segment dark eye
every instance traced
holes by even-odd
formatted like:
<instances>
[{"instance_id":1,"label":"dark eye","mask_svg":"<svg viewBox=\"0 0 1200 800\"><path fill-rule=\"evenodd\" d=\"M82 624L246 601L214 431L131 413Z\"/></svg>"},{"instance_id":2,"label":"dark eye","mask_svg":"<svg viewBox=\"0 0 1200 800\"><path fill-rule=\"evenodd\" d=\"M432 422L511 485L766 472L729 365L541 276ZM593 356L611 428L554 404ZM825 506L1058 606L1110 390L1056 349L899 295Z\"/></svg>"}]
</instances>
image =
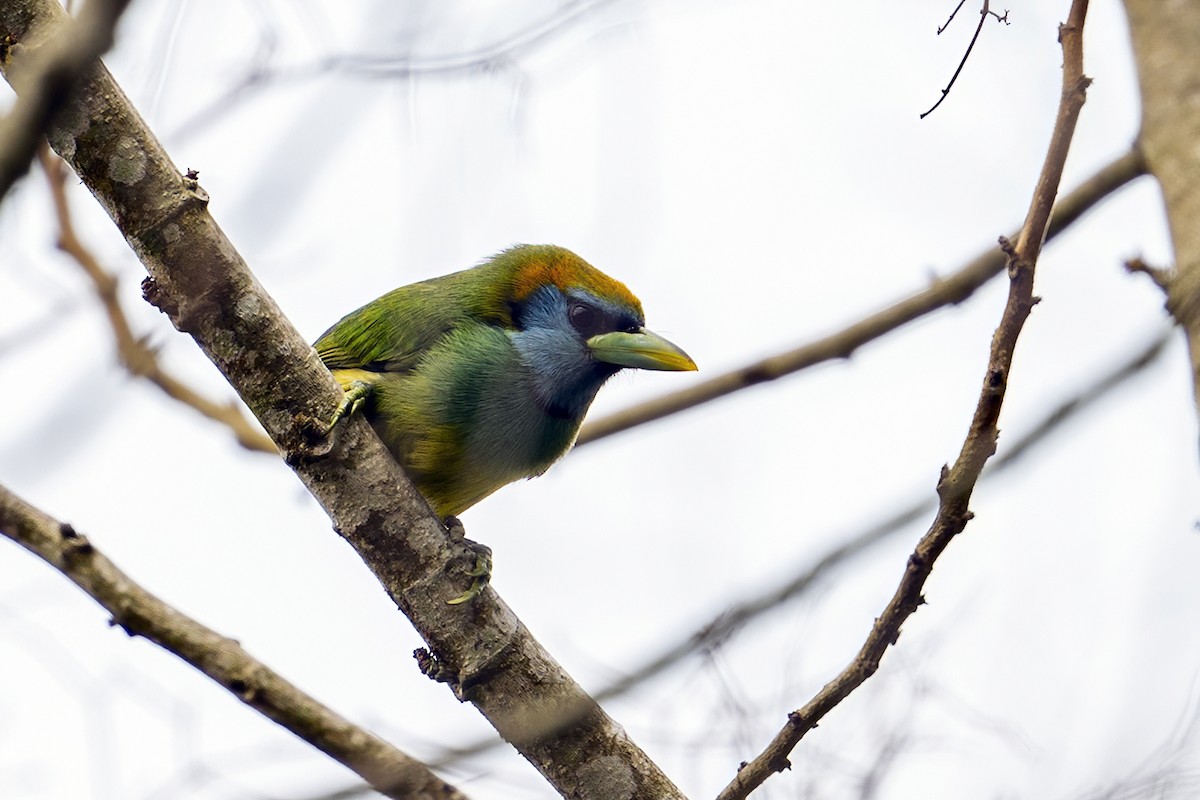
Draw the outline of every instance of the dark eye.
<instances>
[{"instance_id":1,"label":"dark eye","mask_svg":"<svg viewBox=\"0 0 1200 800\"><path fill-rule=\"evenodd\" d=\"M603 315L592 307L580 302L572 302L568 309L568 317L571 324L583 337L589 337L600 331L604 322Z\"/></svg>"}]
</instances>

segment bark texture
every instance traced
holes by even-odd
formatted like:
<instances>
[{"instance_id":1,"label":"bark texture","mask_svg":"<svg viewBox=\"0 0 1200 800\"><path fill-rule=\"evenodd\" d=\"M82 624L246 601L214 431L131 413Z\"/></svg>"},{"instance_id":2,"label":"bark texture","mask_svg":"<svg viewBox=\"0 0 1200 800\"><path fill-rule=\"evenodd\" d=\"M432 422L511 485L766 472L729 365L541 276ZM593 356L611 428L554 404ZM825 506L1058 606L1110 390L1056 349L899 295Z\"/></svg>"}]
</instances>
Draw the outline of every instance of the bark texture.
<instances>
[{"instance_id":1,"label":"bark texture","mask_svg":"<svg viewBox=\"0 0 1200 800\"><path fill-rule=\"evenodd\" d=\"M1175 256L1173 269L1150 272L1166 293L1168 309L1187 333L1197 409L1200 414L1200 4L1192 0L1125 0L1138 74L1143 111L1140 144L1149 172L1155 176L1162 190Z\"/></svg>"},{"instance_id":2,"label":"bark texture","mask_svg":"<svg viewBox=\"0 0 1200 800\"><path fill-rule=\"evenodd\" d=\"M201 347L250 407L291 466L429 645L418 661L428 675L449 685L459 700L472 702L506 740L513 744L563 796L627 800L683 797L675 786L559 665L490 588L468 604L447 605L470 585L474 552L452 539L362 417L351 418L326 439L322 431L342 396L332 377L258 282L207 210L207 197L193 176L181 174L108 72L98 64L64 103L49 136L52 147L67 161L108 212L148 271L143 294ZM67 14L52 0L6 0L0 3L0 68L5 75L69 27Z\"/></svg>"}]
</instances>

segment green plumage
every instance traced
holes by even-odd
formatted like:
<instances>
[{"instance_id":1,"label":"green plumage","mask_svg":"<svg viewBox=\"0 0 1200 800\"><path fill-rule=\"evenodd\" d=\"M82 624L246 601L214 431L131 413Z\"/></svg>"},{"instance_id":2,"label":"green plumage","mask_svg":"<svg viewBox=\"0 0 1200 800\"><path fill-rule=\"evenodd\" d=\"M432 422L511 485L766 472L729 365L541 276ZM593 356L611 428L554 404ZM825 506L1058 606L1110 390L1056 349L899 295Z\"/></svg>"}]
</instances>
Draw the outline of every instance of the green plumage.
<instances>
[{"instance_id":1,"label":"green plumage","mask_svg":"<svg viewBox=\"0 0 1200 800\"><path fill-rule=\"evenodd\" d=\"M371 389L363 413L440 516L457 514L511 481L541 474L571 447L589 403L604 380L630 362L609 360L592 347L597 340L654 336L641 329L642 308L628 290L565 249L548 246L522 246L510 249L475 268L396 289L341 319L316 342L316 351L345 389L360 381ZM580 305L607 323L596 331L580 328ZM691 369L673 355L679 366L636 364L661 369Z\"/></svg>"}]
</instances>

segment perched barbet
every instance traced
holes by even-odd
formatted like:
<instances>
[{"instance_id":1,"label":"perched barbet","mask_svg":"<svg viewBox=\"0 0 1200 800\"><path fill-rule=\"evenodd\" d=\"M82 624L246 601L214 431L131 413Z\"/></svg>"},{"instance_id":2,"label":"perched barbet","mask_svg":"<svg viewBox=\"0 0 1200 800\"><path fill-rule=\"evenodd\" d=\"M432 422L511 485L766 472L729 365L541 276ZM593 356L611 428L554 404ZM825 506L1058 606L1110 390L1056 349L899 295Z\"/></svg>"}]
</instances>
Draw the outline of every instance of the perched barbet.
<instances>
[{"instance_id":1,"label":"perched barbet","mask_svg":"<svg viewBox=\"0 0 1200 800\"><path fill-rule=\"evenodd\" d=\"M320 337L314 347L347 394L333 422L359 408L440 517L455 516L510 482L540 475L567 452L575 440L585 414L601 385L623 368L680 371L697 369L685 351L645 328L641 303L627 288L564 248L546 245L520 245L504 251L473 268L395 289L343 318Z\"/></svg>"}]
</instances>

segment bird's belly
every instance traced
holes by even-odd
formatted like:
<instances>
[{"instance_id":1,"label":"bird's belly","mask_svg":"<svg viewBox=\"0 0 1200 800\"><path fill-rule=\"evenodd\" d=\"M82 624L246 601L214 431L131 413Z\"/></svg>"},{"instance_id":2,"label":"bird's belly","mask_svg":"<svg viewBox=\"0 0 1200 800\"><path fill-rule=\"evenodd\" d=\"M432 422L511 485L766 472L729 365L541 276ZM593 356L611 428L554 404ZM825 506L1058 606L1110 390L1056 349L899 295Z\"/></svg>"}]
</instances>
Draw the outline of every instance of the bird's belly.
<instances>
[{"instance_id":1,"label":"bird's belly","mask_svg":"<svg viewBox=\"0 0 1200 800\"><path fill-rule=\"evenodd\" d=\"M441 517L458 514L509 483L542 474L570 448L578 431L580 420L557 420L531 404L499 404L466 420L413 423L415 417L391 414L372 420L381 437L401 462L409 476Z\"/></svg>"},{"instance_id":2,"label":"bird's belly","mask_svg":"<svg viewBox=\"0 0 1200 800\"><path fill-rule=\"evenodd\" d=\"M478 426L469 439L458 466L459 480L477 497L471 502L476 502L502 486L517 480L540 475L565 454L573 443L579 427L579 422L553 419L538 409L528 409L525 413L508 415L505 419L497 420Z\"/></svg>"}]
</instances>

